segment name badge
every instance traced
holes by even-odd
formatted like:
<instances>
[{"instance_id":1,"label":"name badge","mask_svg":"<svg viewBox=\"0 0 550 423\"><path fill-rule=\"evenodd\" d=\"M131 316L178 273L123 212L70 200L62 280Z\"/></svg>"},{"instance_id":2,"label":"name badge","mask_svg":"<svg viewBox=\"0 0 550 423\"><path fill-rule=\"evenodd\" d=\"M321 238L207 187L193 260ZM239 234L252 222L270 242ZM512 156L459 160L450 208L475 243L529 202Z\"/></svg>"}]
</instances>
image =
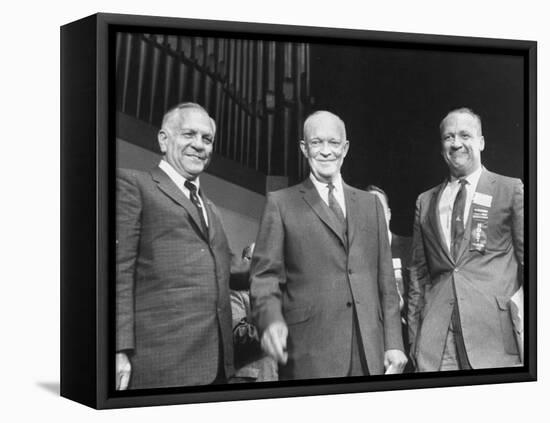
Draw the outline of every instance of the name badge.
<instances>
[{"instance_id":1,"label":"name badge","mask_svg":"<svg viewBox=\"0 0 550 423\"><path fill-rule=\"evenodd\" d=\"M470 251L477 251L484 255L487 245L488 215L489 211L488 207L483 207L473 203L472 208L472 221L470 239ZM491 202L492 196L486 196Z\"/></svg>"},{"instance_id":2,"label":"name badge","mask_svg":"<svg viewBox=\"0 0 550 423\"><path fill-rule=\"evenodd\" d=\"M477 204L485 207L490 208L492 203L492 196L478 192L475 192L473 198L472 203Z\"/></svg>"},{"instance_id":3,"label":"name badge","mask_svg":"<svg viewBox=\"0 0 550 423\"><path fill-rule=\"evenodd\" d=\"M392 258L393 266L394 269L400 269L402 268L401 259L399 258Z\"/></svg>"}]
</instances>

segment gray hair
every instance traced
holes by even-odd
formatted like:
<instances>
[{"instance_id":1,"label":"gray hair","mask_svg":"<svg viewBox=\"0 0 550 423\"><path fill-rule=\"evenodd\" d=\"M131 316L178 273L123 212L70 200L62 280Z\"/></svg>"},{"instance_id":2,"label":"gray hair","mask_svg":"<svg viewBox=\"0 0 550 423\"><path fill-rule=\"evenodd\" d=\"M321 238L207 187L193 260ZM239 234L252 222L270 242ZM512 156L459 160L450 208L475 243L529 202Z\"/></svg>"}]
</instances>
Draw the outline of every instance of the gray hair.
<instances>
[{"instance_id":1,"label":"gray hair","mask_svg":"<svg viewBox=\"0 0 550 423\"><path fill-rule=\"evenodd\" d=\"M307 130L310 125L311 125L311 121L317 116L323 114L328 114L336 118L340 125L342 134L344 140L346 140L346 130L345 125L342 119L337 115L331 112L323 110L319 110L312 113L308 116L304 122L303 130L303 134L304 140L306 137Z\"/></svg>"},{"instance_id":2,"label":"gray hair","mask_svg":"<svg viewBox=\"0 0 550 423\"><path fill-rule=\"evenodd\" d=\"M170 109L164 114L161 126L162 129L165 129L168 125L171 119L177 114L181 111L188 109L195 109L200 111L206 114L209 117L213 130L214 135L216 131L216 125L214 119L212 119L206 109L197 103L191 102L183 102L175 106Z\"/></svg>"}]
</instances>

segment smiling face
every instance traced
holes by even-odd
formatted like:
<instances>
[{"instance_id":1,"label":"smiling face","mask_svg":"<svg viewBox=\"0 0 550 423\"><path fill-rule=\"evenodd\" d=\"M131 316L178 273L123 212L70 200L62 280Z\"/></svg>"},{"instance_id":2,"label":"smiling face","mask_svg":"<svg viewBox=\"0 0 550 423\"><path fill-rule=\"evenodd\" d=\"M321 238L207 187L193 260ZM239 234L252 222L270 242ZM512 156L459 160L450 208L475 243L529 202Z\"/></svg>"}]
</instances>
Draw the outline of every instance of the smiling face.
<instances>
[{"instance_id":1,"label":"smiling face","mask_svg":"<svg viewBox=\"0 0 550 423\"><path fill-rule=\"evenodd\" d=\"M158 135L158 140L161 151L164 155L164 159L180 174L188 180L195 180L205 169L210 161L213 147L215 129L212 121L206 112L200 109L190 107L174 111L166 118Z\"/></svg>"},{"instance_id":2,"label":"smiling face","mask_svg":"<svg viewBox=\"0 0 550 423\"><path fill-rule=\"evenodd\" d=\"M484 149L484 139L481 133L481 128L480 123L474 116L469 113L463 112L453 112L444 119L441 126L442 155L449 168L451 175L457 178L467 176L479 169L481 165L481 153Z\"/></svg>"},{"instance_id":3,"label":"smiling face","mask_svg":"<svg viewBox=\"0 0 550 423\"><path fill-rule=\"evenodd\" d=\"M338 117L329 112L319 112L307 118L304 128L304 140L300 141L300 147L304 155L308 160L311 171L316 179L322 182L331 182L339 173L345 157L348 151L349 143L346 139L344 124Z\"/></svg>"}]
</instances>

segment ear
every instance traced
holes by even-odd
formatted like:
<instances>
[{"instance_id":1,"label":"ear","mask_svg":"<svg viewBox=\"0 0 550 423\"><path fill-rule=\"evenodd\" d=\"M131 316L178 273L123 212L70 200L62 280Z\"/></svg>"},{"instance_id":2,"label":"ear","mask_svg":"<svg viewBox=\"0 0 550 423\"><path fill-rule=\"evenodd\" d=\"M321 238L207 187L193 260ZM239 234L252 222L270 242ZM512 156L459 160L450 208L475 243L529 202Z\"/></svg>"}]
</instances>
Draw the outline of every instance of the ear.
<instances>
[{"instance_id":1,"label":"ear","mask_svg":"<svg viewBox=\"0 0 550 423\"><path fill-rule=\"evenodd\" d=\"M308 154L307 145L305 140L300 140L300 148L304 156L304 157L308 158Z\"/></svg>"},{"instance_id":2,"label":"ear","mask_svg":"<svg viewBox=\"0 0 550 423\"><path fill-rule=\"evenodd\" d=\"M343 151L342 158L345 158L348 152L349 148L349 141L347 140L345 140L343 148Z\"/></svg>"},{"instance_id":3,"label":"ear","mask_svg":"<svg viewBox=\"0 0 550 423\"><path fill-rule=\"evenodd\" d=\"M483 151L485 147L485 143L484 138L482 135L480 138L480 151Z\"/></svg>"},{"instance_id":4,"label":"ear","mask_svg":"<svg viewBox=\"0 0 550 423\"><path fill-rule=\"evenodd\" d=\"M167 149L168 137L164 129L160 129L158 133L157 137L160 149L163 154L166 153Z\"/></svg>"}]
</instances>

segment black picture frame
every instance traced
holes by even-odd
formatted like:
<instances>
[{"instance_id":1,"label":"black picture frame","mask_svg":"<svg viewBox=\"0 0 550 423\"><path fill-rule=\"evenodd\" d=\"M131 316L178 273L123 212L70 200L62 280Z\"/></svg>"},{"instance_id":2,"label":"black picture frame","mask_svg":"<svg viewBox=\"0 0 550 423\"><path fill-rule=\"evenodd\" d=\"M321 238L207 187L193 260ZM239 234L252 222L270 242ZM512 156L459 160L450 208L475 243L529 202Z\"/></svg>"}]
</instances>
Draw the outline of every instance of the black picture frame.
<instances>
[{"instance_id":1,"label":"black picture frame","mask_svg":"<svg viewBox=\"0 0 550 423\"><path fill-rule=\"evenodd\" d=\"M537 379L536 300L537 296L536 275L536 136L537 88L536 84L537 42L525 41L337 29L113 14L96 14L61 27L61 395L97 409L141 406L329 394L530 381ZM115 32L126 31L149 33L176 33L183 30L237 37L251 35L276 39L303 39L324 42L346 42L367 43L381 48L430 49L453 52L471 51L512 55L522 58L524 65L524 150L526 199L525 236L528 254L525 270L525 363L522 367L478 370L474 372L433 373L375 376L359 380L338 379L308 380L288 382L266 382L259 385L226 385L116 392L108 376L114 374L113 349L113 330L114 308L111 281L114 267L113 253L115 149L113 139L115 132L112 51Z\"/></svg>"}]
</instances>

